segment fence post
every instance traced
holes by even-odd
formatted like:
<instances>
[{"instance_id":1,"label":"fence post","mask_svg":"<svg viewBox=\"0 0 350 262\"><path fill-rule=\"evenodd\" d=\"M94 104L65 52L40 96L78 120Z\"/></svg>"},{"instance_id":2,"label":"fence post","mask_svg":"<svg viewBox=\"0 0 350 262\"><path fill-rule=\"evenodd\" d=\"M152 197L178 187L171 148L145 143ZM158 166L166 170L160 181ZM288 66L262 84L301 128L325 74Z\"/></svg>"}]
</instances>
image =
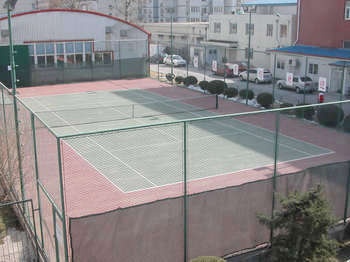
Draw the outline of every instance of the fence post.
<instances>
[{"instance_id":1,"label":"fence post","mask_svg":"<svg viewBox=\"0 0 350 262\"><path fill-rule=\"evenodd\" d=\"M277 170L278 150L278 141L279 135L280 115L280 111L277 111L276 114L275 132L274 151L274 170L272 182L273 182L273 187L272 202L271 219L275 218L274 217L275 202L276 194L276 180ZM273 227L271 224L270 233L270 243L272 243L273 233Z\"/></svg>"},{"instance_id":2,"label":"fence post","mask_svg":"<svg viewBox=\"0 0 350 262\"><path fill-rule=\"evenodd\" d=\"M34 115L35 114L31 113L31 124L33 140L34 160L35 171L36 183L37 198L38 204L39 214L40 230L41 240L41 244L42 248L44 246L43 237L42 222L41 203L40 193L39 186L39 176L38 159L36 143L36 139L35 120Z\"/></svg>"},{"instance_id":3,"label":"fence post","mask_svg":"<svg viewBox=\"0 0 350 262\"><path fill-rule=\"evenodd\" d=\"M24 186L23 173L22 159L21 148L20 137L19 124L18 115L17 98L15 94L13 95L14 109L14 115L15 127L16 139L17 151L18 163L20 179L21 193L21 200L24 200L25 198Z\"/></svg>"},{"instance_id":4,"label":"fence post","mask_svg":"<svg viewBox=\"0 0 350 262\"><path fill-rule=\"evenodd\" d=\"M345 226L346 223L348 207L349 197L350 181L350 168L349 166L349 170L347 178L346 189L345 204L344 211L343 222Z\"/></svg>"},{"instance_id":5,"label":"fence post","mask_svg":"<svg viewBox=\"0 0 350 262\"><path fill-rule=\"evenodd\" d=\"M183 134L183 165L184 171L183 169L184 175L184 193L183 197L184 205L184 262L187 262L187 256L188 252L187 247L187 202L187 123L188 122L184 121Z\"/></svg>"},{"instance_id":6,"label":"fence post","mask_svg":"<svg viewBox=\"0 0 350 262\"><path fill-rule=\"evenodd\" d=\"M68 255L67 238L66 221L65 202L64 196L63 177L63 169L62 165L63 165L62 159L61 140L58 136L57 139L57 145L58 163L60 188L61 202L61 209L62 217L64 241L64 245L65 261L68 261Z\"/></svg>"}]
</instances>

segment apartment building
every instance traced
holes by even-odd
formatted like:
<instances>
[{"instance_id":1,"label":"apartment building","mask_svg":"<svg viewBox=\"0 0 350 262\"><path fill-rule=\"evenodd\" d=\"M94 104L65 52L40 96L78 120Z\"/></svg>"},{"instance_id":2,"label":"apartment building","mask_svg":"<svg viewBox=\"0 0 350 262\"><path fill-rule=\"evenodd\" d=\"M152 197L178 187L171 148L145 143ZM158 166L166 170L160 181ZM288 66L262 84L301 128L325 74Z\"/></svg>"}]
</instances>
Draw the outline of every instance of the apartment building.
<instances>
[{"instance_id":1,"label":"apartment building","mask_svg":"<svg viewBox=\"0 0 350 262\"><path fill-rule=\"evenodd\" d=\"M320 77L327 79L327 87L329 92L340 92L345 95L350 94L350 0L298 0L298 27L296 45L275 50L278 58L277 72L280 78L285 76L286 72L297 74L307 75L317 82Z\"/></svg>"}]
</instances>

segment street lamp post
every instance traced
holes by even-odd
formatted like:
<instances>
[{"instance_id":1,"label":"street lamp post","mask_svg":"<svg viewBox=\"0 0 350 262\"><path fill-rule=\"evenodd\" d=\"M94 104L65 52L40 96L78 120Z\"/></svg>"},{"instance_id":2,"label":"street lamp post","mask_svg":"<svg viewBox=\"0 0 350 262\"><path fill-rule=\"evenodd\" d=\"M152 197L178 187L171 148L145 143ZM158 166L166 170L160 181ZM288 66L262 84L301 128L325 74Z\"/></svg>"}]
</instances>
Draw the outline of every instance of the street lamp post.
<instances>
[{"instance_id":1,"label":"street lamp post","mask_svg":"<svg viewBox=\"0 0 350 262\"><path fill-rule=\"evenodd\" d=\"M13 95L16 95L16 80L17 82L16 76L16 72L15 68L16 68L14 56L14 52L12 36L11 14L11 12L15 7L17 0L6 0L6 2L4 4L4 8L8 9L7 10L8 24L9 38L9 42L10 64L8 68L11 74L11 81L12 91Z\"/></svg>"}]
</instances>

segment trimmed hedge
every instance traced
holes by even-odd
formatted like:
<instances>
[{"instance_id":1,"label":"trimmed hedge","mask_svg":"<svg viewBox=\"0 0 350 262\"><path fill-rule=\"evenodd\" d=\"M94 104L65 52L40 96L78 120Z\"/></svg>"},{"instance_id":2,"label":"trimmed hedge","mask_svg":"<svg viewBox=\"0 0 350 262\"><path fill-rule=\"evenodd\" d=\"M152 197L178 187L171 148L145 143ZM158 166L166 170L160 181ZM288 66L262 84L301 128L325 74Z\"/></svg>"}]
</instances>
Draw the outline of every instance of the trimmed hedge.
<instances>
[{"instance_id":1,"label":"trimmed hedge","mask_svg":"<svg viewBox=\"0 0 350 262\"><path fill-rule=\"evenodd\" d=\"M315 111L314 107L309 107L305 108L299 108L295 109L295 115L299 118L304 118L308 120L313 120L313 116L315 115ZM296 106L300 106L307 105L309 104L299 104Z\"/></svg>"},{"instance_id":2,"label":"trimmed hedge","mask_svg":"<svg viewBox=\"0 0 350 262\"><path fill-rule=\"evenodd\" d=\"M267 93L260 93L257 97L257 102L262 106L266 108L270 108L274 101L274 99L272 95L273 94Z\"/></svg>"},{"instance_id":3,"label":"trimmed hedge","mask_svg":"<svg viewBox=\"0 0 350 262\"><path fill-rule=\"evenodd\" d=\"M295 106L291 103L284 102L280 104L279 107L280 108L286 108ZM285 110L281 111L281 113L290 115L294 115L295 114L294 109L289 109L291 110Z\"/></svg>"},{"instance_id":4,"label":"trimmed hedge","mask_svg":"<svg viewBox=\"0 0 350 262\"><path fill-rule=\"evenodd\" d=\"M329 127L334 127L338 126L339 123L341 123L344 117L344 113L343 109L336 105L327 105L325 106L320 106L317 111L317 116L318 122L322 125Z\"/></svg>"},{"instance_id":5,"label":"trimmed hedge","mask_svg":"<svg viewBox=\"0 0 350 262\"><path fill-rule=\"evenodd\" d=\"M184 82L184 77L180 76L176 76L175 79L174 79L177 84L180 84Z\"/></svg>"},{"instance_id":6,"label":"trimmed hedge","mask_svg":"<svg viewBox=\"0 0 350 262\"><path fill-rule=\"evenodd\" d=\"M166 78L168 81L172 81L175 77L175 75L170 73L167 73L166 76Z\"/></svg>"},{"instance_id":7,"label":"trimmed hedge","mask_svg":"<svg viewBox=\"0 0 350 262\"><path fill-rule=\"evenodd\" d=\"M346 132L350 132L350 115L348 115L344 118L343 127L344 131Z\"/></svg>"},{"instance_id":8,"label":"trimmed hedge","mask_svg":"<svg viewBox=\"0 0 350 262\"><path fill-rule=\"evenodd\" d=\"M223 93L227 98L236 97L238 94L238 89L234 87L227 87L229 88L225 88Z\"/></svg>"},{"instance_id":9,"label":"trimmed hedge","mask_svg":"<svg viewBox=\"0 0 350 262\"><path fill-rule=\"evenodd\" d=\"M198 82L197 78L194 76L187 76L186 79L185 77L183 82L185 86L194 85L196 85Z\"/></svg>"},{"instance_id":10,"label":"trimmed hedge","mask_svg":"<svg viewBox=\"0 0 350 262\"><path fill-rule=\"evenodd\" d=\"M190 261L191 262L225 262L225 260L219 257L211 256L202 256L195 258Z\"/></svg>"},{"instance_id":11,"label":"trimmed hedge","mask_svg":"<svg viewBox=\"0 0 350 262\"><path fill-rule=\"evenodd\" d=\"M209 93L214 94L222 94L227 86L227 85L224 81L220 80L211 80L208 85L208 89Z\"/></svg>"},{"instance_id":12,"label":"trimmed hedge","mask_svg":"<svg viewBox=\"0 0 350 262\"><path fill-rule=\"evenodd\" d=\"M247 99L252 100L254 97L254 92L252 90L248 89L249 90L243 89L239 91L239 96L241 99L245 99L249 98Z\"/></svg>"},{"instance_id":13,"label":"trimmed hedge","mask_svg":"<svg viewBox=\"0 0 350 262\"><path fill-rule=\"evenodd\" d=\"M200 81L198 85L199 85L201 89L205 91L206 90L208 90L209 82L205 80L201 81Z\"/></svg>"}]
</instances>

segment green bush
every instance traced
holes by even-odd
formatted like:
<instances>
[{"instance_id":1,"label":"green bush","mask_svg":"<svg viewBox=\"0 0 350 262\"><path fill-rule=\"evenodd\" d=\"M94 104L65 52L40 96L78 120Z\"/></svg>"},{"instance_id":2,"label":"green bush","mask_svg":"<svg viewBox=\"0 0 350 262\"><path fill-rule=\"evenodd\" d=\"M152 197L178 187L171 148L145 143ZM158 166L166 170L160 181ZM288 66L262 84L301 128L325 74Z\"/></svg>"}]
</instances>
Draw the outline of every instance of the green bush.
<instances>
[{"instance_id":1,"label":"green bush","mask_svg":"<svg viewBox=\"0 0 350 262\"><path fill-rule=\"evenodd\" d=\"M225 262L225 260L219 257L211 256L201 256L191 260L190 262Z\"/></svg>"},{"instance_id":2,"label":"green bush","mask_svg":"<svg viewBox=\"0 0 350 262\"><path fill-rule=\"evenodd\" d=\"M225 88L223 93L226 97L230 98L232 97L236 97L238 94L238 89L234 87L227 87L229 88Z\"/></svg>"},{"instance_id":3,"label":"green bush","mask_svg":"<svg viewBox=\"0 0 350 262\"><path fill-rule=\"evenodd\" d=\"M339 106L335 105L327 105L325 106L320 106L317 111L317 116L318 122L322 125L330 127L335 127L343 120L344 116L344 111Z\"/></svg>"},{"instance_id":4,"label":"green bush","mask_svg":"<svg viewBox=\"0 0 350 262\"><path fill-rule=\"evenodd\" d=\"M299 108L295 109L295 115L299 118L304 118L308 120L312 120L314 115L315 115L315 109L312 107L309 107L305 108ZM309 104L299 104L296 106L300 106L307 105Z\"/></svg>"},{"instance_id":5,"label":"green bush","mask_svg":"<svg viewBox=\"0 0 350 262\"><path fill-rule=\"evenodd\" d=\"M166 75L166 79L169 81L172 81L175 77L175 75L171 73L167 73Z\"/></svg>"},{"instance_id":6,"label":"green bush","mask_svg":"<svg viewBox=\"0 0 350 262\"><path fill-rule=\"evenodd\" d=\"M194 85L196 85L198 82L197 78L194 76L187 76L184 80L183 82L185 86Z\"/></svg>"},{"instance_id":7,"label":"green bush","mask_svg":"<svg viewBox=\"0 0 350 262\"><path fill-rule=\"evenodd\" d=\"M176 76L175 78L175 82L178 84L180 84L184 82L184 77L180 76Z\"/></svg>"},{"instance_id":8,"label":"green bush","mask_svg":"<svg viewBox=\"0 0 350 262\"><path fill-rule=\"evenodd\" d=\"M209 93L214 94L222 94L227 86L227 85L224 81L220 80L213 80L209 82L208 89Z\"/></svg>"},{"instance_id":9,"label":"green bush","mask_svg":"<svg viewBox=\"0 0 350 262\"><path fill-rule=\"evenodd\" d=\"M279 107L280 108L286 108L295 106L291 103L284 102L280 104ZM281 113L290 115L294 115L295 113L296 112L292 109L290 110L285 110L281 111Z\"/></svg>"},{"instance_id":10,"label":"green bush","mask_svg":"<svg viewBox=\"0 0 350 262\"><path fill-rule=\"evenodd\" d=\"M199 85L201 89L205 91L206 90L208 90L209 82L205 80L201 81L200 81L198 85Z\"/></svg>"},{"instance_id":11,"label":"green bush","mask_svg":"<svg viewBox=\"0 0 350 262\"><path fill-rule=\"evenodd\" d=\"M239 91L239 97L242 99L246 99L248 98L250 100L254 98L254 92L252 90L248 89L249 90L243 89Z\"/></svg>"},{"instance_id":12,"label":"green bush","mask_svg":"<svg viewBox=\"0 0 350 262\"><path fill-rule=\"evenodd\" d=\"M346 132L350 132L350 115L348 115L344 118L343 127L344 131Z\"/></svg>"},{"instance_id":13,"label":"green bush","mask_svg":"<svg viewBox=\"0 0 350 262\"><path fill-rule=\"evenodd\" d=\"M260 93L257 97L257 102L262 106L266 108L270 108L274 101L274 99L272 95L273 94L267 93Z\"/></svg>"}]
</instances>

